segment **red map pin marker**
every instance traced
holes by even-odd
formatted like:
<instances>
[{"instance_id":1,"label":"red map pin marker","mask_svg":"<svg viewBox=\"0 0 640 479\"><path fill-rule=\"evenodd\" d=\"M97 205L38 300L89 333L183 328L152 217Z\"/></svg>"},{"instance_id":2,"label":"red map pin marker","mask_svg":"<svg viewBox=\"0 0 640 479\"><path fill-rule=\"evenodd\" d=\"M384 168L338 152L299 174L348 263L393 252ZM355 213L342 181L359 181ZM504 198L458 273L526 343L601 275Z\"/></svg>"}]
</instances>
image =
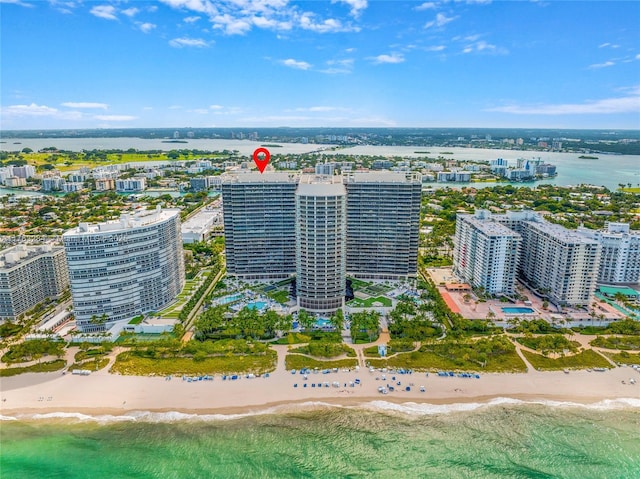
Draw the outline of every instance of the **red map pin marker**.
<instances>
[{"instance_id":1,"label":"red map pin marker","mask_svg":"<svg viewBox=\"0 0 640 479\"><path fill-rule=\"evenodd\" d=\"M260 172L263 173L270 160L270 152L265 148L259 148L254 151L253 155L253 159Z\"/></svg>"}]
</instances>

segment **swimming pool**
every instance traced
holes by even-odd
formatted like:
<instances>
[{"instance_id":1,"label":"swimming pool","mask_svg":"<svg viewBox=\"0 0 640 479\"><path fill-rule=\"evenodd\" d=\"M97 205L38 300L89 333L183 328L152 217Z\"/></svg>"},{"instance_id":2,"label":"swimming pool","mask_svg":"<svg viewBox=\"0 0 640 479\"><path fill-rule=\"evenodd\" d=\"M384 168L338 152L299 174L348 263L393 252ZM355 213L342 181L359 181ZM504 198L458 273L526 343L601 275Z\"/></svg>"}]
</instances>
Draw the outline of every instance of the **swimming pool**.
<instances>
[{"instance_id":1,"label":"swimming pool","mask_svg":"<svg viewBox=\"0 0 640 479\"><path fill-rule=\"evenodd\" d=\"M267 305L268 304L264 301L256 301L252 302L248 302L246 306L249 309L258 310L262 310L266 309Z\"/></svg>"},{"instance_id":2,"label":"swimming pool","mask_svg":"<svg viewBox=\"0 0 640 479\"><path fill-rule=\"evenodd\" d=\"M501 307L502 311L506 314L532 314L536 312L531 308L525 307Z\"/></svg>"},{"instance_id":3,"label":"swimming pool","mask_svg":"<svg viewBox=\"0 0 640 479\"><path fill-rule=\"evenodd\" d=\"M326 318L318 318L315 323L315 327L320 328L331 327L331 322Z\"/></svg>"},{"instance_id":4,"label":"swimming pool","mask_svg":"<svg viewBox=\"0 0 640 479\"><path fill-rule=\"evenodd\" d=\"M232 295L221 298L218 300L218 304L223 305L227 304L232 303L239 300L243 297L243 294L234 294L236 295Z\"/></svg>"}]
</instances>

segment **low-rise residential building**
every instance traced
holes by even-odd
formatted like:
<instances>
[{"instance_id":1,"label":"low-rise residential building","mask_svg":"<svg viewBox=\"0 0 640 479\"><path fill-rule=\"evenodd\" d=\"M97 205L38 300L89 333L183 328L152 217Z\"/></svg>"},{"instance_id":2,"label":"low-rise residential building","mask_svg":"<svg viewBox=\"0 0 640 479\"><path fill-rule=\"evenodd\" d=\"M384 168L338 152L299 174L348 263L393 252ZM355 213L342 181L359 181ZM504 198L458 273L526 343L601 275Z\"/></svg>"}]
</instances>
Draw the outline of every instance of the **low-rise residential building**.
<instances>
[{"instance_id":1,"label":"low-rise residential building","mask_svg":"<svg viewBox=\"0 0 640 479\"><path fill-rule=\"evenodd\" d=\"M115 180L111 178L100 178L95 180L95 186L97 191L103 191L114 190L115 188Z\"/></svg>"},{"instance_id":2,"label":"low-rise residential building","mask_svg":"<svg viewBox=\"0 0 640 479\"><path fill-rule=\"evenodd\" d=\"M142 177L135 177L137 178L119 179L115 179L115 187L117 192L138 192L146 190L146 178Z\"/></svg>"}]
</instances>

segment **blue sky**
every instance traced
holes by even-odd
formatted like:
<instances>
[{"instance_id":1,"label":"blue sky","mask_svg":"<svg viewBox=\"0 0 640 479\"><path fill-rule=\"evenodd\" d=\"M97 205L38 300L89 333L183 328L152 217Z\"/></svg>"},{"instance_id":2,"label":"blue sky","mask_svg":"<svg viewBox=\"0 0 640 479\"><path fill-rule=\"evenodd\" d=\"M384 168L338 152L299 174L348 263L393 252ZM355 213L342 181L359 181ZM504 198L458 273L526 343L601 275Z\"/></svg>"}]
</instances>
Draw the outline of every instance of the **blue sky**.
<instances>
[{"instance_id":1,"label":"blue sky","mask_svg":"<svg viewBox=\"0 0 640 479\"><path fill-rule=\"evenodd\" d=\"M162 0L158 1L0 0L1 129L164 127L364 126L465 127L640 128L640 2L472 1L413 2L365 0L327 0L299 2L284 0Z\"/></svg>"}]
</instances>

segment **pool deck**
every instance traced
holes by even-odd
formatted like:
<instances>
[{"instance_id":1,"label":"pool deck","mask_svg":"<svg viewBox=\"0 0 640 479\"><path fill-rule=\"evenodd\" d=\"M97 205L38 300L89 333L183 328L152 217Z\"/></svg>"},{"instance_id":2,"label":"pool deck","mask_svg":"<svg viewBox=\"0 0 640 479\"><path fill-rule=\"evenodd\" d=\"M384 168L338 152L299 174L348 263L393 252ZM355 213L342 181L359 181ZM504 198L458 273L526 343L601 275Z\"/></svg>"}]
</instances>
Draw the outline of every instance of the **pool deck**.
<instances>
[{"instance_id":1,"label":"pool deck","mask_svg":"<svg viewBox=\"0 0 640 479\"><path fill-rule=\"evenodd\" d=\"M454 283L459 281L452 273L450 269L439 268L434 270L430 269L425 270L434 281L443 299L454 312L458 312L466 319L486 319L491 311L495 315L493 321L504 323L514 318L527 319L533 319L542 318L550 322L556 321L561 323L560 319L587 324L599 324L599 320L591 318L589 311L577 310L569 308L565 308L565 314L561 314L551 307L546 311L542 306L543 301L525 288L523 294L529 298L531 305L522 302L512 303L504 303L498 300L488 300L484 302L476 301L474 296L471 292L472 299L467 302L464 301L465 292L447 291L444 286L440 286L441 282ZM597 300L596 314L603 314L609 320L624 318L624 314L611 305ZM511 313L506 313L501 309L511 307L529 308L534 310L533 314Z\"/></svg>"}]
</instances>

